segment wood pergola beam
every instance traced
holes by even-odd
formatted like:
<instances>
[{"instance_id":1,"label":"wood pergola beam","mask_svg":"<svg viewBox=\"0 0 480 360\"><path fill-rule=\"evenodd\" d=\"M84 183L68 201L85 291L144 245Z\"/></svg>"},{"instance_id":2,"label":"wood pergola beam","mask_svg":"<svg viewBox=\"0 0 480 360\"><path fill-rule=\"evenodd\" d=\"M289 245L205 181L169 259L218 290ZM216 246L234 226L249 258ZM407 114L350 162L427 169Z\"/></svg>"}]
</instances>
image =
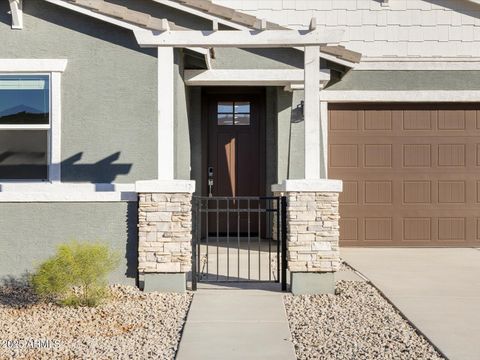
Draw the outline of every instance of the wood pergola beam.
<instances>
[{"instance_id":1,"label":"wood pergola beam","mask_svg":"<svg viewBox=\"0 0 480 360\"><path fill-rule=\"evenodd\" d=\"M271 48L317 46L328 44L338 44L342 39L344 30L329 30L325 31L315 30L267 30L263 31L253 30L194 31L165 31L157 33L142 30L140 31L134 31L138 44L142 47L225 47L248 48Z\"/></svg>"}]
</instances>

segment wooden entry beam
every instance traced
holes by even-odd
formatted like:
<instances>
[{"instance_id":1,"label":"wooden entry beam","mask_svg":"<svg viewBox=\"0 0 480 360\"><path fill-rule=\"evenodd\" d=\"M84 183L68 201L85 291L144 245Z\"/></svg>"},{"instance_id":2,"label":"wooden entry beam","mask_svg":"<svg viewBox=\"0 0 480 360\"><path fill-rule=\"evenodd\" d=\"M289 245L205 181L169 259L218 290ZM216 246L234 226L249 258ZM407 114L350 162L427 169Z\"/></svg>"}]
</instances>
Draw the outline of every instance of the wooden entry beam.
<instances>
[{"instance_id":1,"label":"wooden entry beam","mask_svg":"<svg viewBox=\"0 0 480 360\"><path fill-rule=\"evenodd\" d=\"M272 48L304 46L318 46L328 44L338 44L342 39L344 32L343 30L329 30L327 31L315 29L316 30L248 30L200 31L165 31L157 33L145 30L135 30L134 33L138 44L142 47L224 47L247 48Z\"/></svg>"}]
</instances>

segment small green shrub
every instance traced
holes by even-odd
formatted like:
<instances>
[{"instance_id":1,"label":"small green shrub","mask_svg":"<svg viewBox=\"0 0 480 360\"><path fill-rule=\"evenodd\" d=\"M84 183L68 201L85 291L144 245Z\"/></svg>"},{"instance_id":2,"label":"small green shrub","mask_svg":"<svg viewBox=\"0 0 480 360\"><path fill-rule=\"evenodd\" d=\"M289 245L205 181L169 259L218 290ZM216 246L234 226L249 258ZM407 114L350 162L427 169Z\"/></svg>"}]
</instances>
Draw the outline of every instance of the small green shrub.
<instances>
[{"instance_id":1,"label":"small green shrub","mask_svg":"<svg viewBox=\"0 0 480 360\"><path fill-rule=\"evenodd\" d=\"M32 285L38 295L44 298L56 299L59 303L69 306L96 306L107 294L107 275L118 266L119 258L118 254L112 252L108 246L96 243L84 243L72 242L67 244L63 244L59 246L55 255L41 264L36 272L31 278Z\"/></svg>"}]
</instances>

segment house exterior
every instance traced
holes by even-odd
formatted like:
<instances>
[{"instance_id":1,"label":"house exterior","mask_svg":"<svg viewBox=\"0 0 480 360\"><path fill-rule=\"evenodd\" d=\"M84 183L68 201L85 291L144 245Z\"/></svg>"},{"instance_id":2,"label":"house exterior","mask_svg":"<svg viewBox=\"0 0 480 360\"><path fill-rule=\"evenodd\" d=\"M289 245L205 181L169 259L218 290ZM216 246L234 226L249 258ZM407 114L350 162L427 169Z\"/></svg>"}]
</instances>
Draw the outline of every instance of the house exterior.
<instances>
[{"instance_id":1,"label":"house exterior","mask_svg":"<svg viewBox=\"0 0 480 360\"><path fill-rule=\"evenodd\" d=\"M57 244L71 239L104 241L124 254L122 266L112 277L112 281L135 284L141 279L147 288L185 289L185 274L191 270L192 196L244 196L280 195L287 197L288 265L298 284L308 284L307 274L332 284L332 273L339 268L339 246L477 246L480 242L480 184L477 174L480 164L480 60L480 3L475 0L182 0L41 0L3 0L0 4L0 277L19 276L53 252Z\"/></svg>"}]
</instances>

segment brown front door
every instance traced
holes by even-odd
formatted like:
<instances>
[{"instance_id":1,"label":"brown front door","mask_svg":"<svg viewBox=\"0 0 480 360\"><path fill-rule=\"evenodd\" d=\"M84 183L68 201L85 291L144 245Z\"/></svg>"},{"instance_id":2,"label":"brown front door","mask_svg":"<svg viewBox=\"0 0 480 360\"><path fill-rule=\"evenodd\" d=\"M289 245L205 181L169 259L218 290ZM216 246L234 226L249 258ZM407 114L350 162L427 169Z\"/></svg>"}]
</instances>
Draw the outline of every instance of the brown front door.
<instances>
[{"instance_id":1,"label":"brown front door","mask_svg":"<svg viewBox=\"0 0 480 360\"><path fill-rule=\"evenodd\" d=\"M214 196L231 197L254 196L265 196L264 171L265 165L264 134L264 93L250 93L220 94L208 94L206 99L208 130L208 157L206 173L208 180L209 167L213 172L213 187L206 189L207 194ZM237 227L237 222L230 217L230 228L229 232L246 231L246 221L240 221L240 227ZM242 208L246 208L249 204L245 201L239 204L232 202L228 205L234 207L238 205ZM221 233L226 227L226 218L220 220ZM256 226L256 221L252 220L251 226Z\"/></svg>"}]
</instances>

